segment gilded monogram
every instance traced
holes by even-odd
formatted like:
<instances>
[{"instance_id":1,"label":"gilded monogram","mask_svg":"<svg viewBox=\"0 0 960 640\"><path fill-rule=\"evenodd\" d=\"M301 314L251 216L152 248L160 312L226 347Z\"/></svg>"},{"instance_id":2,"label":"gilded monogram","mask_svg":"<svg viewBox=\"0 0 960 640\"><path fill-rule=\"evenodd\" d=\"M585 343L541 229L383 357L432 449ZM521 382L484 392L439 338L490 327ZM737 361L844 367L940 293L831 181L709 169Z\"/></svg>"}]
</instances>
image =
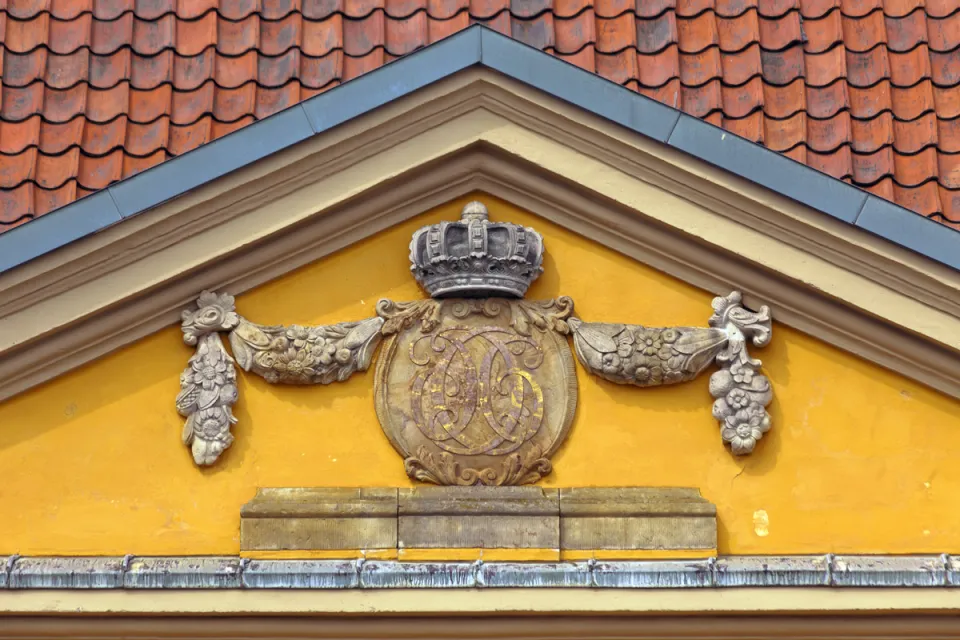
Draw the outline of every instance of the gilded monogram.
<instances>
[{"instance_id":1,"label":"gilded monogram","mask_svg":"<svg viewBox=\"0 0 960 640\"><path fill-rule=\"evenodd\" d=\"M573 309L569 299L537 303L499 299L476 300L453 299L414 305L396 305L385 300L378 309L388 325L404 327L388 340L377 366L377 411L386 434L406 459L406 469L410 477L439 484L517 484L534 482L551 470L548 458L569 426L576 400L571 354L563 336L557 331ZM420 323L397 321L402 317L421 319Z\"/></svg>"}]
</instances>

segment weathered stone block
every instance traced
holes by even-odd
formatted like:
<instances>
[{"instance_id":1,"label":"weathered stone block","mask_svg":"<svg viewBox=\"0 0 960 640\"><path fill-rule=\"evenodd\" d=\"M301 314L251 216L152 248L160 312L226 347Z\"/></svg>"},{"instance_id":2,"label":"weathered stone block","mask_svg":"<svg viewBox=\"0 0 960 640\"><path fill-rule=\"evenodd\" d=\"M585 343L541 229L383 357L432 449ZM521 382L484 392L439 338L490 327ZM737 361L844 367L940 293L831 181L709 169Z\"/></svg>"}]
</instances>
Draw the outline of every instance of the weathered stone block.
<instances>
[{"instance_id":1,"label":"weathered stone block","mask_svg":"<svg viewBox=\"0 0 960 640\"><path fill-rule=\"evenodd\" d=\"M717 543L716 506L700 496L698 489L678 488L582 488L560 489L560 545L563 550L714 550Z\"/></svg>"},{"instance_id":2,"label":"weathered stone block","mask_svg":"<svg viewBox=\"0 0 960 640\"><path fill-rule=\"evenodd\" d=\"M474 486L470 487L429 487L400 490L398 537L400 548L546 548L555 549L559 547L559 495L557 490L537 487L497 487Z\"/></svg>"},{"instance_id":3,"label":"weathered stone block","mask_svg":"<svg viewBox=\"0 0 960 640\"><path fill-rule=\"evenodd\" d=\"M394 549L397 545L397 488L286 488L282 489L260 489L254 499L241 508L241 551L275 550Z\"/></svg>"}]
</instances>

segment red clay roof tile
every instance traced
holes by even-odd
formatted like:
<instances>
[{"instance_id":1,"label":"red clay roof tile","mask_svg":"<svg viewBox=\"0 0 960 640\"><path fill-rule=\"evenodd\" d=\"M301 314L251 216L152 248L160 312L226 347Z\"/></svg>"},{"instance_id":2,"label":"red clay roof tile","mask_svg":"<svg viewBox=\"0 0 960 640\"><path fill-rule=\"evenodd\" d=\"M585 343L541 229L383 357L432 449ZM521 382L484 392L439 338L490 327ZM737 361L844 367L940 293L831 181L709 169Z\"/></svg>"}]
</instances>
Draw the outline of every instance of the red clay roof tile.
<instances>
[{"instance_id":1,"label":"red clay roof tile","mask_svg":"<svg viewBox=\"0 0 960 640\"><path fill-rule=\"evenodd\" d=\"M804 40L805 52L810 53L822 53L844 42L843 17L839 10L831 10L821 16L816 18L805 19L803 24L802 33Z\"/></svg>"},{"instance_id":2,"label":"red clay roof tile","mask_svg":"<svg viewBox=\"0 0 960 640\"><path fill-rule=\"evenodd\" d=\"M602 76L948 224L960 225L960 9L955 0L8 0L0 12L0 230L11 227L263 118L478 22Z\"/></svg>"},{"instance_id":3,"label":"red clay roof tile","mask_svg":"<svg viewBox=\"0 0 960 640\"><path fill-rule=\"evenodd\" d=\"M873 153L880 149L894 144L894 131L893 126L895 122L890 112L884 112L875 117L867 119L851 119L851 144L853 151L863 154Z\"/></svg>"},{"instance_id":4,"label":"red clay roof tile","mask_svg":"<svg viewBox=\"0 0 960 640\"><path fill-rule=\"evenodd\" d=\"M937 138L938 148L944 152L949 153L960 153L960 118L948 119L937 118Z\"/></svg>"}]
</instances>

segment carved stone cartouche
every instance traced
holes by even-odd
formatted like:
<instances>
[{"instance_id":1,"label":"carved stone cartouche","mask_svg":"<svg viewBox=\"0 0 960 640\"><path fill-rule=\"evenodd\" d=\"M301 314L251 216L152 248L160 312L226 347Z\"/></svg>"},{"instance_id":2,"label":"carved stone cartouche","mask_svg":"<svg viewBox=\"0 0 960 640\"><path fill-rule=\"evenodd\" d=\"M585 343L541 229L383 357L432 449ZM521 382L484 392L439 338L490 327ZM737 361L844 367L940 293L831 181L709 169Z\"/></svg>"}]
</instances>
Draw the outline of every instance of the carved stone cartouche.
<instances>
[{"instance_id":1,"label":"carved stone cartouche","mask_svg":"<svg viewBox=\"0 0 960 640\"><path fill-rule=\"evenodd\" d=\"M564 336L570 331L566 321L574 305L568 297L541 302L499 299L450 299L397 303L382 299L377 311L384 320L385 343L375 373L375 400L378 417L385 434L404 459L406 471L412 478L441 485L513 485L534 483L552 470L549 458L566 436L576 405L576 384L572 358Z\"/></svg>"},{"instance_id":2,"label":"carved stone cartouche","mask_svg":"<svg viewBox=\"0 0 960 640\"><path fill-rule=\"evenodd\" d=\"M523 297L528 287L542 273L543 240L540 234L528 227L510 223L489 222L487 208L481 202L471 202L464 207L461 221L443 222L419 229L413 236L410 246L411 271L416 279L432 297Z\"/></svg>"}]
</instances>

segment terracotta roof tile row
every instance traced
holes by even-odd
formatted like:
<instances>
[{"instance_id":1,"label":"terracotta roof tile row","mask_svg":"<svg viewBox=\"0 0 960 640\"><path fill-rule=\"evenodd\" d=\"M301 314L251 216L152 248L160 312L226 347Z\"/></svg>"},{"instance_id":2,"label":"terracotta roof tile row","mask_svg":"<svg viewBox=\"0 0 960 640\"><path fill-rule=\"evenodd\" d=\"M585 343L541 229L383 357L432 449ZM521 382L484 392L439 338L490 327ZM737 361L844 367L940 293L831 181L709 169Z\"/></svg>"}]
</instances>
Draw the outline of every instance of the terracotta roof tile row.
<instances>
[{"instance_id":1,"label":"terracotta roof tile row","mask_svg":"<svg viewBox=\"0 0 960 640\"><path fill-rule=\"evenodd\" d=\"M523 42L940 221L960 225L960 4L953 0L512 0L9 0L0 0L0 69L0 229L15 225L217 138L479 22Z\"/></svg>"},{"instance_id":2,"label":"terracotta roof tile row","mask_svg":"<svg viewBox=\"0 0 960 640\"><path fill-rule=\"evenodd\" d=\"M757 42L763 50L779 51L800 43L806 53L822 53L842 44L848 52L866 53L883 44L890 52L907 53L925 44L930 52L946 53L957 47L956 37L960 27L960 10L944 18L931 17L922 8L897 19L876 11L861 17L846 17L837 8L820 18L804 20L797 10L775 19L764 18L754 7L730 19L710 9L688 18L669 11L642 21L632 12L606 18L590 7L569 18L547 12L532 16L518 15L506 8L489 16L476 16L464 10L449 16L433 14L423 8L401 18L379 8L362 17L346 17L338 12L318 20L297 11L277 20L266 20L256 13L236 22L211 11L196 19L182 19L171 13L150 21L129 12L114 20L100 20L86 13L73 20L59 20L44 12L26 20L0 18L6 53L24 55L41 49L55 56L107 56L127 47L143 58L171 49L181 56L199 56L212 46L222 55L237 56L255 50L267 56L278 56L295 47L312 56L322 56L340 47L349 55L365 55L375 46L384 46L392 55L403 55L422 45L417 28L430 24L443 31L442 23L469 16L479 21L510 17L514 29L531 32L526 37L530 44L572 54L591 43L601 53L615 53L630 47L641 53L655 54L674 44L684 53L697 53L714 46L725 52L737 52ZM384 24L388 19L398 23L387 29ZM414 37L405 37L413 29Z\"/></svg>"},{"instance_id":3,"label":"terracotta roof tile row","mask_svg":"<svg viewBox=\"0 0 960 640\"><path fill-rule=\"evenodd\" d=\"M0 6L12 17L22 20L29 19L45 13L59 20L73 20L88 14L99 20L113 20L129 13L146 20L155 20L169 14L184 19L196 19L213 10L228 19L236 21L255 15L268 20L281 19L297 11L312 19L322 20L336 12L353 18L364 17L377 9L385 9L391 17L406 17L419 10L426 10L433 18L447 18L462 11L479 18L487 18L508 9L519 17L531 17L548 12L562 18L575 16L587 8L594 8L599 17L611 17L630 12L641 18L653 18L671 10L681 17L691 17L711 9L722 17L736 17L754 8L765 18L779 18L792 11L797 11L806 19L819 18L836 9L847 17L860 17L878 11L889 17L903 17L921 8L930 16L940 18L956 12L956 0L335 0L5 0Z\"/></svg>"}]
</instances>

